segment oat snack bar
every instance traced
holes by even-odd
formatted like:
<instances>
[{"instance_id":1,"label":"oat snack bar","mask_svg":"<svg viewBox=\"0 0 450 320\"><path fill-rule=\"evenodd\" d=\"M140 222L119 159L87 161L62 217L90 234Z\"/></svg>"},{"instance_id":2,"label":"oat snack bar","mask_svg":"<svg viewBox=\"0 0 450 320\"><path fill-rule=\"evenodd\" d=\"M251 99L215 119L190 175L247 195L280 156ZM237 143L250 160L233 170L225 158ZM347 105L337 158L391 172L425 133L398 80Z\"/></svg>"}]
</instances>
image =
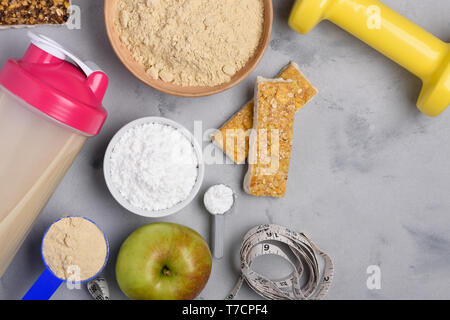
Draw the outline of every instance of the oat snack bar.
<instances>
[{"instance_id":1,"label":"oat snack bar","mask_svg":"<svg viewBox=\"0 0 450 320\"><path fill-rule=\"evenodd\" d=\"M252 100L241 109L212 136L213 143L223 150L229 158L238 164L244 163L248 155L249 145L249 131L253 126L253 112L254 102ZM299 69L298 65L294 62L290 62L279 74L279 78L286 80L292 80L296 82L299 88L294 92L296 109L300 109L314 97L318 93L317 89L313 87Z\"/></svg>"},{"instance_id":2,"label":"oat snack bar","mask_svg":"<svg viewBox=\"0 0 450 320\"><path fill-rule=\"evenodd\" d=\"M249 141L249 168L244 180L244 188L247 193L256 196L260 196L283 197L285 194L292 146L293 130L295 115L297 109L295 104L297 100L293 92L297 92L299 88L297 82L291 80L269 79L258 77L255 89L254 122Z\"/></svg>"},{"instance_id":3,"label":"oat snack bar","mask_svg":"<svg viewBox=\"0 0 450 320\"><path fill-rule=\"evenodd\" d=\"M51 24L60 25L64 24L68 21L70 14L69 15L70 0L0 0L0 27L19 26L27 26L45 24Z\"/></svg>"},{"instance_id":4,"label":"oat snack bar","mask_svg":"<svg viewBox=\"0 0 450 320\"><path fill-rule=\"evenodd\" d=\"M236 163L240 164L244 163L248 156L249 148L249 138L250 130L253 126L253 115L254 101L252 100L241 109L211 137L214 144L224 151L226 155Z\"/></svg>"}]
</instances>

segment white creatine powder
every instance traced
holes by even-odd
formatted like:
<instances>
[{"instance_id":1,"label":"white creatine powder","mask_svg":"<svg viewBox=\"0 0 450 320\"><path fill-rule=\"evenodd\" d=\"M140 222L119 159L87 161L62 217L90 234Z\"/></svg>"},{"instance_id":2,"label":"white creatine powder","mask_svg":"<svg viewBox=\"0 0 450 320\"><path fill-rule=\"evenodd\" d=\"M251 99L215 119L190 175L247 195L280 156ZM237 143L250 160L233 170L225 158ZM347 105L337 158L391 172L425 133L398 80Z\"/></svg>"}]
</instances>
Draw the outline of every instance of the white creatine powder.
<instances>
[{"instance_id":1,"label":"white creatine powder","mask_svg":"<svg viewBox=\"0 0 450 320\"><path fill-rule=\"evenodd\" d=\"M204 203L206 208L210 213L215 214L223 214L230 210L233 205L234 201L234 197L232 189L226 185L220 184L221 185L216 185L209 188L205 194L204 199Z\"/></svg>"},{"instance_id":2,"label":"white creatine powder","mask_svg":"<svg viewBox=\"0 0 450 320\"><path fill-rule=\"evenodd\" d=\"M187 199L195 184L198 176L198 168L199 162L192 142L179 130L169 125L154 123L148 123L130 128L120 138L114 147L110 158L111 180L114 186L127 201L134 207L150 211L164 210L170 208Z\"/></svg>"}]
</instances>

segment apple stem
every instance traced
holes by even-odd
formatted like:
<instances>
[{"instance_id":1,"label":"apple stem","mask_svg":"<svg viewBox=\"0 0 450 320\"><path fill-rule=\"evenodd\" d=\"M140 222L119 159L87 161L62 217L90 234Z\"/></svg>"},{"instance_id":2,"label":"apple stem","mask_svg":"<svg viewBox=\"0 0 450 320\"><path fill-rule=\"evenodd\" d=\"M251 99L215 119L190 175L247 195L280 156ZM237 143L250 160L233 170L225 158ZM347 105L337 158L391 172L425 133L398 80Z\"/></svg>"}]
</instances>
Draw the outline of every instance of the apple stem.
<instances>
[{"instance_id":1,"label":"apple stem","mask_svg":"<svg viewBox=\"0 0 450 320\"><path fill-rule=\"evenodd\" d=\"M171 274L170 270L165 266L163 269L163 274L166 276L170 276Z\"/></svg>"}]
</instances>

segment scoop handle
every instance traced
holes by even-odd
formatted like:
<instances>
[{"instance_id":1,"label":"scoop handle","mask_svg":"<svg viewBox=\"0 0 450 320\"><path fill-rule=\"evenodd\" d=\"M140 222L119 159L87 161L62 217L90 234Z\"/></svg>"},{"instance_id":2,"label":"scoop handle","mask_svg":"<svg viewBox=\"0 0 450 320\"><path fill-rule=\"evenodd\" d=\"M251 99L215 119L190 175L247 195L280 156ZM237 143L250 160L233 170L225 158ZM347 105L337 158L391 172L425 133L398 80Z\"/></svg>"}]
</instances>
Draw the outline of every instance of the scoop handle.
<instances>
[{"instance_id":1,"label":"scoop handle","mask_svg":"<svg viewBox=\"0 0 450 320\"><path fill-rule=\"evenodd\" d=\"M55 276L52 272L46 269L40 276L33 285L28 291L22 299L23 300L49 300L51 297L64 281Z\"/></svg>"},{"instance_id":2,"label":"scoop handle","mask_svg":"<svg viewBox=\"0 0 450 320\"><path fill-rule=\"evenodd\" d=\"M223 215L213 215L213 220L212 229L213 233L212 238L212 242L213 254L216 259L220 259L223 257L224 253L224 240L225 216Z\"/></svg>"}]
</instances>

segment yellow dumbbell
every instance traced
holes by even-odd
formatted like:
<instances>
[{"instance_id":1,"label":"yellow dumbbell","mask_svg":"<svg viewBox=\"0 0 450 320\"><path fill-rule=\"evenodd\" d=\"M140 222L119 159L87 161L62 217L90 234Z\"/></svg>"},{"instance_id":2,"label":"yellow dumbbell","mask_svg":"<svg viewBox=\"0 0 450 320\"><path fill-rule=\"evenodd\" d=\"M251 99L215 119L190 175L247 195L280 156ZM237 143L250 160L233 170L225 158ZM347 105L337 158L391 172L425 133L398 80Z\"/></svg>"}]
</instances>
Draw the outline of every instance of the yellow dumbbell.
<instances>
[{"instance_id":1,"label":"yellow dumbbell","mask_svg":"<svg viewBox=\"0 0 450 320\"><path fill-rule=\"evenodd\" d=\"M431 116L436 116L442 113L450 103L450 44L444 42L416 25L379 1L375 0L297 0L290 15L289 24L294 30L303 34L308 32L323 19L329 20L373 47L417 76L422 80L423 86L417 104L418 108L425 114Z\"/></svg>"}]
</instances>

